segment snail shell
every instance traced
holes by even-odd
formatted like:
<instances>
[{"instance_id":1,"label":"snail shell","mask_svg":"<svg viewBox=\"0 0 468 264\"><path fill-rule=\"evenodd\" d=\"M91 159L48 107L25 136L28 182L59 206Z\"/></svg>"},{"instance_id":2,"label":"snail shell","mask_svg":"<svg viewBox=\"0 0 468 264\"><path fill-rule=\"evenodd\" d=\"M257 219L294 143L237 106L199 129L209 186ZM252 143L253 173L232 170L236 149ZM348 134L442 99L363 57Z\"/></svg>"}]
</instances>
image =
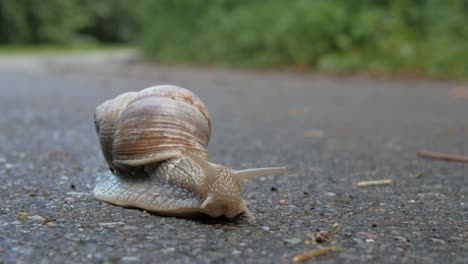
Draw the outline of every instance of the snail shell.
<instances>
[{"instance_id":1,"label":"snail shell","mask_svg":"<svg viewBox=\"0 0 468 264\"><path fill-rule=\"evenodd\" d=\"M104 173L98 178L94 193L95 197L100 200L125 207L135 207L167 215L186 216L198 213L204 213L214 217L224 215L230 218L244 212L254 219L241 196L241 184L242 180L261 175L286 172L286 168L267 168L239 171L207 161L207 147L211 132L210 116L204 103L195 95L187 89L169 85L164 85L147 88L138 92L128 92L107 101L97 107L94 118L96 128L103 154L111 172Z\"/></svg>"}]
</instances>

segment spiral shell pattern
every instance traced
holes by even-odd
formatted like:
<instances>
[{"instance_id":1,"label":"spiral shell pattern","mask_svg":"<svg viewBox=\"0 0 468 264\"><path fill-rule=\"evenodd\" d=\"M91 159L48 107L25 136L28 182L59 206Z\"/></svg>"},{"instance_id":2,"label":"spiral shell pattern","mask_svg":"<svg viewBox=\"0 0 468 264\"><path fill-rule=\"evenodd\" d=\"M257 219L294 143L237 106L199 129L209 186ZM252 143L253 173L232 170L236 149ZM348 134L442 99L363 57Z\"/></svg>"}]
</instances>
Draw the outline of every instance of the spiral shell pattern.
<instances>
[{"instance_id":1,"label":"spiral shell pattern","mask_svg":"<svg viewBox=\"0 0 468 264\"><path fill-rule=\"evenodd\" d=\"M167 155L189 151L195 153L203 157L207 158L207 148L211 132L211 125L208 110L202 101L189 90L175 86L167 85L148 87L138 92L129 92L107 101L97 107L95 115L95 124L103 153L110 167L116 169L123 170L128 167L143 165L163 160Z\"/></svg>"}]
</instances>

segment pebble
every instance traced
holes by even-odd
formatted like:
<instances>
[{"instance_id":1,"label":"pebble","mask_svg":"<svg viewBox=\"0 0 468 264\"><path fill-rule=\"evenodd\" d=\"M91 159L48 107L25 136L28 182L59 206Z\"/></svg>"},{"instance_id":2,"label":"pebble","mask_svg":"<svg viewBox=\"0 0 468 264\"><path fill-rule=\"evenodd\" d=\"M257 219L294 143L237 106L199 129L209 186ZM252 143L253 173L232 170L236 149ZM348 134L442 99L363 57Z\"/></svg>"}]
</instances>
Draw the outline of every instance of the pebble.
<instances>
[{"instance_id":1,"label":"pebble","mask_svg":"<svg viewBox=\"0 0 468 264\"><path fill-rule=\"evenodd\" d=\"M121 259L121 261L126 262L130 262L139 261L139 257L137 256L123 256Z\"/></svg>"},{"instance_id":2,"label":"pebble","mask_svg":"<svg viewBox=\"0 0 468 264\"><path fill-rule=\"evenodd\" d=\"M19 254L27 256L31 254L34 251L31 248L27 247L20 246L16 246L11 248L12 251L15 252L19 253Z\"/></svg>"},{"instance_id":3,"label":"pebble","mask_svg":"<svg viewBox=\"0 0 468 264\"><path fill-rule=\"evenodd\" d=\"M124 229L123 230L131 231L135 231L140 229L136 226L126 226L122 228Z\"/></svg>"},{"instance_id":4,"label":"pebble","mask_svg":"<svg viewBox=\"0 0 468 264\"><path fill-rule=\"evenodd\" d=\"M449 238L446 240L449 242L456 242L463 241L463 238L461 237L453 236Z\"/></svg>"},{"instance_id":5,"label":"pebble","mask_svg":"<svg viewBox=\"0 0 468 264\"><path fill-rule=\"evenodd\" d=\"M329 197L333 197L337 195L336 194L332 192L326 192L325 195Z\"/></svg>"},{"instance_id":6,"label":"pebble","mask_svg":"<svg viewBox=\"0 0 468 264\"><path fill-rule=\"evenodd\" d=\"M427 197L433 197L437 198L446 199L447 197L447 196L441 193L431 192L427 193L418 193L417 195L421 198L423 199Z\"/></svg>"},{"instance_id":7,"label":"pebble","mask_svg":"<svg viewBox=\"0 0 468 264\"><path fill-rule=\"evenodd\" d=\"M267 226L262 226L261 228L265 231L269 231L269 227Z\"/></svg>"},{"instance_id":8,"label":"pebble","mask_svg":"<svg viewBox=\"0 0 468 264\"><path fill-rule=\"evenodd\" d=\"M431 238L431 241L434 242L442 244L445 244L446 242L444 240L436 238Z\"/></svg>"},{"instance_id":9,"label":"pebble","mask_svg":"<svg viewBox=\"0 0 468 264\"><path fill-rule=\"evenodd\" d=\"M66 197L64 200L64 202L70 204L68 203L73 203L75 200L75 198L71 197Z\"/></svg>"},{"instance_id":10,"label":"pebble","mask_svg":"<svg viewBox=\"0 0 468 264\"><path fill-rule=\"evenodd\" d=\"M7 163L4 165L5 169L11 169L15 167L16 167L16 165L11 163Z\"/></svg>"},{"instance_id":11,"label":"pebble","mask_svg":"<svg viewBox=\"0 0 468 264\"><path fill-rule=\"evenodd\" d=\"M85 195L85 193L83 192L67 192L67 195L72 196L78 198L79 198Z\"/></svg>"},{"instance_id":12,"label":"pebble","mask_svg":"<svg viewBox=\"0 0 468 264\"><path fill-rule=\"evenodd\" d=\"M103 227L116 227L114 226L125 224L122 222L102 222L104 223L99 223L98 226Z\"/></svg>"},{"instance_id":13,"label":"pebble","mask_svg":"<svg viewBox=\"0 0 468 264\"><path fill-rule=\"evenodd\" d=\"M397 236L393 239L403 243L408 243L408 241L405 237L399 236Z\"/></svg>"},{"instance_id":14,"label":"pebble","mask_svg":"<svg viewBox=\"0 0 468 264\"><path fill-rule=\"evenodd\" d=\"M34 215L29 217L30 220L39 221L44 221L46 220L42 217L38 215Z\"/></svg>"},{"instance_id":15,"label":"pebble","mask_svg":"<svg viewBox=\"0 0 468 264\"><path fill-rule=\"evenodd\" d=\"M283 239L283 241L287 243L292 245L296 245L302 242L302 240L298 238L291 238L289 239Z\"/></svg>"},{"instance_id":16,"label":"pebble","mask_svg":"<svg viewBox=\"0 0 468 264\"><path fill-rule=\"evenodd\" d=\"M237 250L233 250L231 253L234 255L238 255L241 254L241 251Z\"/></svg>"},{"instance_id":17,"label":"pebble","mask_svg":"<svg viewBox=\"0 0 468 264\"><path fill-rule=\"evenodd\" d=\"M286 205L289 204L285 201L287 200L281 199L279 202L280 205Z\"/></svg>"},{"instance_id":18,"label":"pebble","mask_svg":"<svg viewBox=\"0 0 468 264\"><path fill-rule=\"evenodd\" d=\"M366 239L365 242L368 243L372 243L376 241L373 239Z\"/></svg>"},{"instance_id":19,"label":"pebble","mask_svg":"<svg viewBox=\"0 0 468 264\"><path fill-rule=\"evenodd\" d=\"M170 253L175 251L175 248L173 247L168 247L170 248L166 248L162 250L162 253L167 254L165 253Z\"/></svg>"},{"instance_id":20,"label":"pebble","mask_svg":"<svg viewBox=\"0 0 468 264\"><path fill-rule=\"evenodd\" d=\"M20 219L27 219L29 216L29 214L25 212L18 212L17 214L17 218Z\"/></svg>"},{"instance_id":21,"label":"pebble","mask_svg":"<svg viewBox=\"0 0 468 264\"><path fill-rule=\"evenodd\" d=\"M376 239L378 236L374 234L367 232L359 232L358 235L363 235L367 237L369 239Z\"/></svg>"}]
</instances>

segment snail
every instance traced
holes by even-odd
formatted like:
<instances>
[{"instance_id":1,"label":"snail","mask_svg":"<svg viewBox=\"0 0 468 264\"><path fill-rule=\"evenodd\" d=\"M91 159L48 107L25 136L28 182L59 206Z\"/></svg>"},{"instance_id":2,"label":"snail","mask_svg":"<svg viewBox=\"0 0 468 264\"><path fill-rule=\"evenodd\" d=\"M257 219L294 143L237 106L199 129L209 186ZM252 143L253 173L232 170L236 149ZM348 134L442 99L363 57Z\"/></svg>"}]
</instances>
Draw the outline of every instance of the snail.
<instances>
[{"instance_id":1,"label":"snail","mask_svg":"<svg viewBox=\"0 0 468 264\"><path fill-rule=\"evenodd\" d=\"M103 155L111 171L101 174L98 178L93 192L96 199L123 207L138 208L158 214L172 216L192 216L200 213L215 217L223 216L232 218L242 213L246 214L251 222L256 219L248 209L246 201L241 197L241 184L243 180L262 175L287 172L286 168L280 167L237 170L207 161L207 147L211 132L210 116L204 103L189 90L170 85L148 87L138 92L128 92L106 101L97 107L94 116L95 125Z\"/></svg>"}]
</instances>

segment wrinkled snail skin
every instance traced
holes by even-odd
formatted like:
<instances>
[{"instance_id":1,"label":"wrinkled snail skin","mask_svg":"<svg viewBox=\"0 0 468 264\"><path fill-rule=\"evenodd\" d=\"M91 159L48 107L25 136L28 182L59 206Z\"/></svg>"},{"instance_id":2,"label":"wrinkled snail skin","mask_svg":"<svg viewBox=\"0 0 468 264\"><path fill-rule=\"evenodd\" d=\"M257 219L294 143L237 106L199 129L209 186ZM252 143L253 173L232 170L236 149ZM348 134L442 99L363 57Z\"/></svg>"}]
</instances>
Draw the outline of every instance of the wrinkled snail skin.
<instances>
[{"instance_id":1,"label":"wrinkled snail skin","mask_svg":"<svg viewBox=\"0 0 468 264\"><path fill-rule=\"evenodd\" d=\"M110 172L102 173L98 178L93 192L96 199L124 207L138 208L164 215L175 216L189 216L200 213L206 214L213 217L224 216L232 218L244 212L252 220L256 219L247 208L247 203L241 196L242 181L253 177L275 173L286 173L286 168L264 168L239 171L207 161L207 147L211 131L211 125L208 111L202 101L190 91L176 86L165 85L147 88L139 92L125 93L98 106L94 116L96 129L104 157L110 168Z\"/></svg>"}]
</instances>

